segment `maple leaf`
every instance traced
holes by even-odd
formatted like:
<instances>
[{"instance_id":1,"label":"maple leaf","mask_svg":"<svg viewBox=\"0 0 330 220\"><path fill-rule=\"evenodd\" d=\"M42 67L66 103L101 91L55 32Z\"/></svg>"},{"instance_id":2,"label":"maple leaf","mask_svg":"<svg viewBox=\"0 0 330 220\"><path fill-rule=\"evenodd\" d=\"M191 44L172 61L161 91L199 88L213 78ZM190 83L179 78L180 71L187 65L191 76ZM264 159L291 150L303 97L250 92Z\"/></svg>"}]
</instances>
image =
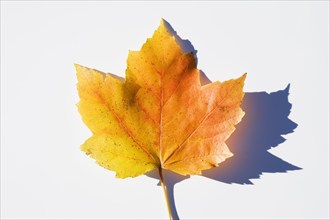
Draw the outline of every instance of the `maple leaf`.
<instances>
[{"instance_id":1,"label":"maple leaf","mask_svg":"<svg viewBox=\"0 0 330 220\"><path fill-rule=\"evenodd\" d=\"M98 164L110 170L115 171L117 177L122 178L138 176L154 169L158 169L163 184L162 168L184 175L201 174L201 171L217 166L227 158L232 156L225 142L234 130L234 125L240 121L244 114L240 106L244 94L242 90L246 74L237 79L223 82L218 81L201 86L200 79L200 72L196 67L196 61L193 53L184 53L172 34L168 30L163 19L160 25L151 38L147 39L140 51L130 51L128 56L126 74L126 80L122 80L111 74L107 74L97 70L75 65L77 73L80 101L77 105L83 120L93 134L80 148L95 159Z\"/></svg>"}]
</instances>

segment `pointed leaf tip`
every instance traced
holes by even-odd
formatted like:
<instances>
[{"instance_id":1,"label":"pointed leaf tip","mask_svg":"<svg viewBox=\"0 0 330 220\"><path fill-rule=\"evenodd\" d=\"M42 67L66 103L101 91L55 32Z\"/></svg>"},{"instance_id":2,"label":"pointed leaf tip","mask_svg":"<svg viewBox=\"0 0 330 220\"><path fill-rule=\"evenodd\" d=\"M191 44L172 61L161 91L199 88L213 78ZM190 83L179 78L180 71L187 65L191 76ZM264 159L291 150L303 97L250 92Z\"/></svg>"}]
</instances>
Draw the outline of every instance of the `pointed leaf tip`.
<instances>
[{"instance_id":1,"label":"pointed leaf tip","mask_svg":"<svg viewBox=\"0 0 330 220\"><path fill-rule=\"evenodd\" d=\"M285 91L288 93L289 93L290 87L290 85L291 87L290 82L284 90Z\"/></svg>"}]
</instances>

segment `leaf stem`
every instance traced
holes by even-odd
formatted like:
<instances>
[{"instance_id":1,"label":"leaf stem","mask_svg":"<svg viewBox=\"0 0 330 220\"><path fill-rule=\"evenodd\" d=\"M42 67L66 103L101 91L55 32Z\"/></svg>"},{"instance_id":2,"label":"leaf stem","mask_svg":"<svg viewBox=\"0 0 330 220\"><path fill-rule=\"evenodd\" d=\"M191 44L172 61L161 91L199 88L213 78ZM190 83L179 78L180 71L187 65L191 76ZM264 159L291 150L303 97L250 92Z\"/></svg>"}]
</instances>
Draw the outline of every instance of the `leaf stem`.
<instances>
[{"instance_id":1,"label":"leaf stem","mask_svg":"<svg viewBox=\"0 0 330 220\"><path fill-rule=\"evenodd\" d=\"M169 217L170 220L173 220L171 208L171 205L169 201L167 187L166 187L162 172L162 168L160 167L158 168L160 180L163 190L166 200L167 207L168 211Z\"/></svg>"}]
</instances>

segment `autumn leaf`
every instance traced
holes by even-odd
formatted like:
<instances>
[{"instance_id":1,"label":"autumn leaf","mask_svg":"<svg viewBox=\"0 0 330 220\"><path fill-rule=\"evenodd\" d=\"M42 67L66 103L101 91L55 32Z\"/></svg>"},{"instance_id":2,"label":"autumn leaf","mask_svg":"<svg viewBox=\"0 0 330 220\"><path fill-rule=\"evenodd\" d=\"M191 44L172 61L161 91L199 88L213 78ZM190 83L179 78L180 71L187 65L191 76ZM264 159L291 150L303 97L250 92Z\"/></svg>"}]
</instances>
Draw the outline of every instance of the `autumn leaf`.
<instances>
[{"instance_id":1,"label":"autumn leaf","mask_svg":"<svg viewBox=\"0 0 330 220\"><path fill-rule=\"evenodd\" d=\"M244 94L242 90L246 74L239 78L223 82L218 81L201 86L200 79L200 72L196 67L196 61L193 53L184 53L162 20L160 25L151 38L147 39L140 51L130 51L127 60L126 79L123 80L113 75L78 65L75 65L77 73L80 101L77 105L83 120L93 134L80 148L95 159L98 164L110 170L115 171L117 177L122 178L138 176L154 169L158 169L162 180L162 168L184 175L201 174L201 171L217 166L227 158L232 156L225 142L234 130L234 125L240 121L244 114L240 106Z\"/></svg>"}]
</instances>

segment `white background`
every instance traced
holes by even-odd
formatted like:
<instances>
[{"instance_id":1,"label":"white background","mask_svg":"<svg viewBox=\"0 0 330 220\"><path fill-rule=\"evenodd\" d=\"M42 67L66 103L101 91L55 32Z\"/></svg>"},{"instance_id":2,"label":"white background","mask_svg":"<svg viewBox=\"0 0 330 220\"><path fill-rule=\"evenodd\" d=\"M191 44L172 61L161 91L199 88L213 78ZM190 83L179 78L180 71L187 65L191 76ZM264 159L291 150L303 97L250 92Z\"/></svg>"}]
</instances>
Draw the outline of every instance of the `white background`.
<instances>
[{"instance_id":1,"label":"white background","mask_svg":"<svg viewBox=\"0 0 330 220\"><path fill-rule=\"evenodd\" d=\"M90 132L82 122L74 104L78 101L76 89L76 79L73 62L124 76L128 50L138 50L159 24L161 18L165 18L183 39L189 39L198 51L199 66L211 80L225 80L239 76L248 71L245 92L267 91L272 92L285 88L291 82L290 101L293 105L290 118L299 125L295 132L285 137L289 139L271 152L287 161L303 168L303 170L280 174L265 174L252 185L227 184L196 176L175 185L175 196L178 213L182 219L279 218L300 218L308 219L329 218L329 2L282 2L161 2L155 3L135 2L1 2L1 215L2 219L19 218L144 218L168 218L163 193L156 180L145 176L132 179L116 179L113 173L98 166L78 148L90 136Z\"/></svg>"}]
</instances>

